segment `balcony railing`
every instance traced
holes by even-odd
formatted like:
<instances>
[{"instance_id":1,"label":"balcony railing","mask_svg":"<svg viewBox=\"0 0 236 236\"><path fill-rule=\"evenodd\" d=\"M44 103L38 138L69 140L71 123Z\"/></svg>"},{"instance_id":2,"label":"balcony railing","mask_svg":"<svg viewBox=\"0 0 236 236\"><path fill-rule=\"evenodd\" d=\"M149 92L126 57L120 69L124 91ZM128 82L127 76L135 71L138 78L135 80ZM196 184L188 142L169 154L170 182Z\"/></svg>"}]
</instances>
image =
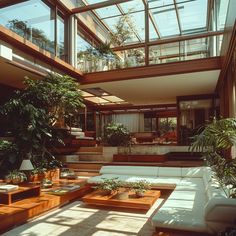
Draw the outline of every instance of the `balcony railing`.
<instances>
[{"instance_id":1,"label":"balcony railing","mask_svg":"<svg viewBox=\"0 0 236 236\"><path fill-rule=\"evenodd\" d=\"M100 55L96 54L91 54L80 52L77 58L77 64L79 69L86 73L112 70L150 65L154 65L167 63L172 62L192 60L197 59L208 58L212 57L219 56L220 52L222 38L222 34L217 35L174 42L168 43L164 43L153 45L148 46L148 50L146 52L144 47L135 48L124 50L116 51L112 54L106 55L107 54ZM148 60L145 60L147 56Z\"/></svg>"}]
</instances>

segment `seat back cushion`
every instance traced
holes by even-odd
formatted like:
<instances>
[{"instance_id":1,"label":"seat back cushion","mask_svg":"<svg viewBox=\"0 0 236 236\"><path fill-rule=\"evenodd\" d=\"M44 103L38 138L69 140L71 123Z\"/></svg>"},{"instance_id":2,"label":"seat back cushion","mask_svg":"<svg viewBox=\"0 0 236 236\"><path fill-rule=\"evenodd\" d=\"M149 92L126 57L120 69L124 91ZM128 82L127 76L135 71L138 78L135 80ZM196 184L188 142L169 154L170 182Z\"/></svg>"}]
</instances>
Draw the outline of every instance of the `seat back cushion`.
<instances>
[{"instance_id":1,"label":"seat back cushion","mask_svg":"<svg viewBox=\"0 0 236 236\"><path fill-rule=\"evenodd\" d=\"M181 168L177 167L160 167L159 170L159 176L162 177L181 177Z\"/></svg>"},{"instance_id":2,"label":"seat back cushion","mask_svg":"<svg viewBox=\"0 0 236 236\"><path fill-rule=\"evenodd\" d=\"M100 171L100 174L115 174L126 175L143 176L155 176L155 178L158 174L158 171L159 167L151 167L133 166L103 166Z\"/></svg>"},{"instance_id":3,"label":"seat back cushion","mask_svg":"<svg viewBox=\"0 0 236 236\"><path fill-rule=\"evenodd\" d=\"M203 167L193 167L191 168L182 168L182 173L181 173L183 178L187 177L190 178L201 178L203 177L204 169Z\"/></svg>"}]
</instances>

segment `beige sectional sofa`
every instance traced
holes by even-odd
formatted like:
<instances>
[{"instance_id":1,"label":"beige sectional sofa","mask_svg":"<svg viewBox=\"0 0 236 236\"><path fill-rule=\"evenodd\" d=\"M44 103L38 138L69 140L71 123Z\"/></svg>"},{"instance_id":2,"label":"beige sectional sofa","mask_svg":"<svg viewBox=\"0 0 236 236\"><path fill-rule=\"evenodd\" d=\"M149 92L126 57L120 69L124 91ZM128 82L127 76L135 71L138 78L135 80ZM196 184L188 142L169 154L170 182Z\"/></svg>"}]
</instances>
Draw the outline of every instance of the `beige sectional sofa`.
<instances>
[{"instance_id":1,"label":"beige sectional sofa","mask_svg":"<svg viewBox=\"0 0 236 236\"><path fill-rule=\"evenodd\" d=\"M151 221L154 227L167 228L200 232L214 233L223 230L227 227L235 226L236 222L236 199L231 199L227 198L226 194L213 177L213 173L209 167L195 167L191 168L171 167L152 167L130 166L103 166L100 171L100 176L91 177L87 182L95 184L104 181L104 178L117 178L124 182L133 182L144 179L151 183L153 188L166 189L173 189L173 191L164 203L152 217Z\"/></svg>"}]
</instances>

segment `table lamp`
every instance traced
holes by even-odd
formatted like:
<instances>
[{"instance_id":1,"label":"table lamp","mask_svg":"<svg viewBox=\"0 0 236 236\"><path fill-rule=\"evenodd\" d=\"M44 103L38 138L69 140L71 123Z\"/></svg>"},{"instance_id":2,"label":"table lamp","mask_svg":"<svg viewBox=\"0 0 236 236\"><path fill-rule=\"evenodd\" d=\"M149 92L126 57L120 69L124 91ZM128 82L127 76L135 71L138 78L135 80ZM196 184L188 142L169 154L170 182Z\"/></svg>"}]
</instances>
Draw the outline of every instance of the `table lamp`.
<instances>
[{"instance_id":1,"label":"table lamp","mask_svg":"<svg viewBox=\"0 0 236 236\"><path fill-rule=\"evenodd\" d=\"M29 182L30 172L30 171L34 169L34 168L30 160L28 159L24 159L22 162L20 167L19 170L24 172L25 173L27 178L27 182Z\"/></svg>"}]
</instances>

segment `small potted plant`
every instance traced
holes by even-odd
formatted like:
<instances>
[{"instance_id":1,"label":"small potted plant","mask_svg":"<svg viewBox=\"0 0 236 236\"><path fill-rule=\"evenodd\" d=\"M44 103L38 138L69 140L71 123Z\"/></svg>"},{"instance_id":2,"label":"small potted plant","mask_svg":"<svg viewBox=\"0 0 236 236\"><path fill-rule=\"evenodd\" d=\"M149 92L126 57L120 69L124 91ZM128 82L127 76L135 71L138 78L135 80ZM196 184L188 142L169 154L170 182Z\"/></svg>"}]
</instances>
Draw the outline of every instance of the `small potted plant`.
<instances>
[{"instance_id":1,"label":"small potted plant","mask_svg":"<svg viewBox=\"0 0 236 236\"><path fill-rule=\"evenodd\" d=\"M43 178L42 185L44 188L51 188L53 184L54 183L50 180L46 178L44 180Z\"/></svg>"},{"instance_id":2,"label":"small potted plant","mask_svg":"<svg viewBox=\"0 0 236 236\"><path fill-rule=\"evenodd\" d=\"M129 198L129 192L131 188L130 184L128 183L124 183L120 182L120 189L119 187L118 191L116 195L116 198L120 200L124 200Z\"/></svg>"},{"instance_id":3,"label":"small potted plant","mask_svg":"<svg viewBox=\"0 0 236 236\"><path fill-rule=\"evenodd\" d=\"M17 170L15 170L11 171L5 178L5 181L8 183L17 184L21 183L27 180L27 178L25 174L24 173Z\"/></svg>"},{"instance_id":4,"label":"small potted plant","mask_svg":"<svg viewBox=\"0 0 236 236\"><path fill-rule=\"evenodd\" d=\"M150 189L150 183L149 183L145 180L141 180L136 182L135 182L131 184L131 188L134 190L137 197L143 197L145 192L149 189Z\"/></svg>"},{"instance_id":5,"label":"small potted plant","mask_svg":"<svg viewBox=\"0 0 236 236\"><path fill-rule=\"evenodd\" d=\"M120 181L116 180L119 178L114 178L110 179L102 178L105 180L101 183L100 183L96 186L94 188L102 191L104 195L109 195L117 191L120 187Z\"/></svg>"}]
</instances>

